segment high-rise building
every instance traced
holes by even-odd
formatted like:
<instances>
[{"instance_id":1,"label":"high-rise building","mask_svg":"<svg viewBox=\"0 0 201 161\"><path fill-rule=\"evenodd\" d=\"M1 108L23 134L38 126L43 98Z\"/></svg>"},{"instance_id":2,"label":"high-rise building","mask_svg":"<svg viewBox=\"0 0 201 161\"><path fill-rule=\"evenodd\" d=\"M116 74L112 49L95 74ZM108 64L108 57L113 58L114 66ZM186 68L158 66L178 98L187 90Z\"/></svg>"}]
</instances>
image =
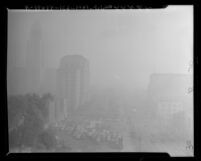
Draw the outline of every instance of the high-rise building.
<instances>
[{"instance_id":1,"label":"high-rise building","mask_svg":"<svg viewBox=\"0 0 201 161\"><path fill-rule=\"evenodd\" d=\"M88 96L89 76L89 63L87 59L82 56L78 55L68 55L66 56L65 56L61 59L60 66L57 72L57 117L61 119L69 114L69 115L76 111L80 105L82 105L86 100Z\"/></svg>"},{"instance_id":2,"label":"high-rise building","mask_svg":"<svg viewBox=\"0 0 201 161\"><path fill-rule=\"evenodd\" d=\"M32 25L30 30L30 34L28 36L26 52L25 61L25 65L22 66L16 65L16 60L12 62L8 61L9 62L8 67L7 79L8 89L8 94L18 94L35 93L39 94L41 89L41 85L43 73L44 65L44 58L42 50L42 29L41 25L39 21L35 21ZM16 59L16 54L20 54L18 53L14 53L9 57L14 57L10 60Z\"/></svg>"},{"instance_id":3,"label":"high-rise building","mask_svg":"<svg viewBox=\"0 0 201 161\"><path fill-rule=\"evenodd\" d=\"M56 82L57 72L57 68L53 68L47 67L43 69L44 73L43 71L42 80L40 89L40 93L41 95L49 93L53 95L57 94L56 93Z\"/></svg>"},{"instance_id":4,"label":"high-rise building","mask_svg":"<svg viewBox=\"0 0 201 161\"><path fill-rule=\"evenodd\" d=\"M39 92L42 78L44 65L44 58L42 50L42 29L41 25L39 21L35 21L32 25L29 38L27 42L26 59L26 63L25 67L27 72L26 73L27 79L26 83L28 88L28 92L34 93L38 93Z\"/></svg>"}]
</instances>

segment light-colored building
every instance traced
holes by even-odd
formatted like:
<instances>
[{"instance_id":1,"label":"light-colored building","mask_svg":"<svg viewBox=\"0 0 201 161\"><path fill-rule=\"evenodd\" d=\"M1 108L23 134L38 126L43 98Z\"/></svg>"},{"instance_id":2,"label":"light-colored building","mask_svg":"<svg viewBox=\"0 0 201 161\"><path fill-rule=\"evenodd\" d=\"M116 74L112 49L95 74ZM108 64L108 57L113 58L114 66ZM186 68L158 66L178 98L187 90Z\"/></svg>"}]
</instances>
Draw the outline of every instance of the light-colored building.
<instances>
[{"instance_id":1,"label":"light-colored building","mask_svg":"<svg viewBox=\"0 0 201 161\"><path fill-rule=\"evenodd\" d=\"M26 78L27 76L26 83L28 87L27 90L28 93L39 93L42 81L42 78L44 66L44 54L42 50L42 27L39 21L35 21L32 25L29 37L27 41L26 60L25 66L26 70Z\"/></svg>"},{"instance_id":2,"label":"light-colored building","mask_svg":"<svg viewBox=\"0 0 201 161\"><path fill-rule=\"evenodd\" d=\"M150 112L152 109L152 112L157 119L158 117L161 123L160 124L165 127L163 128L172 127L179 128L188 129L188 131L192 131L193 125L193 94L188 92L190 87L191 89L193 86L193 76L189 74L152 74L150 78L150 82L148 88L148 92L147 99L149 100L150 104Z\"/></svg>"},{"instance_id":3,"label":"light-colored building","mask_svg":"<svg viewBox=\"0 0 201 161\"><path fill-rule=\"evenodd\" d=\"M56 85L57 69L55 68L45 68L44 71L42 78L42 80L40 88L40 94L52 93L50 94L54 95L56 94Z\"/></svg>"},{"instance_id":4,"label":"light-colored building","mask_svg":"<svg viewBox=\"0 0 201 161\"><path fill-rule=\"evenodd\" d=\"M55 101L50 101L49 104L49 123L51 124L56 122L56 118L55 113L56 106Z\"/></svg>"},{"instance_id":5,"label":"light-colored building","mask_svg":"<svg viewBox=\"0 0 201 161\"><path fill-rule=\"evenodd\" d=\"M43 91L43 85L42 83L45 71L45 59L43 50L43 40L42 27L40 23L40 21L34 21L30 29L30 32L28 36L25 57L25 63L21 65L17 65L16 60L12 63L8 61L7 76L7 80L8 94L25 94L29 93L42 94L41 91ZM12 56L12 57L15 56L13 59L17 57L17 54L16 56L14 52Z\"/></svg>"},{"instance_id":6,"label":"light-colored building","mask_svg":"<svg viewBox=\"0 0 201 161\"><path fill-rule=\"evenodd\" d=\"M148 98L153 101L157 105L158 109L162 109L161 108L165 111L166 108L168 108L169 113L173 113L184 110L189 107L185 107L185 103L188 101L192 101L192 94L188 94L188 89L192 87L193 85L193 79L192 75L182 74L152 74L150 78L150 82L148 88Z\"/></svg>"}]
</instances>

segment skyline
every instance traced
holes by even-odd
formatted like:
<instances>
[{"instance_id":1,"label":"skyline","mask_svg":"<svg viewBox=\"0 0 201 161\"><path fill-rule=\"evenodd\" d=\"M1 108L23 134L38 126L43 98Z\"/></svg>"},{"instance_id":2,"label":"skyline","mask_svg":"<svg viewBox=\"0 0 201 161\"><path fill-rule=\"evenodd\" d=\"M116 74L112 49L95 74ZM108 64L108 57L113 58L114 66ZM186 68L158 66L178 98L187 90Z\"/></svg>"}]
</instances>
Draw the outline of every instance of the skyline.
<instances>
[{"instance_id":1,"label":"skyline","mask_svg":"<svg viewBox=\"0 0 201 161\"><path fill-rule=\"evenodd\" d=\"M148 84L149 80L149 76L153 73L179 73L188 74L188 67L189 63L192 59L193 51L193 6L172 6L162 10L91 10L48 11L37 11L39 12L9 10L8 15L8 66L12 66L12 64L23 67L25 64L27 41L29 37L32 24L36 21L40 22L42 37L42 51L46 59L45 64L51 68L58 68L60 59L65 55L78 54L84 56L89 60L90 64L91 79L92 85L100 85L105 87L120 86L127 88L132 86L145 88Z\"/></svg>"}]
</instances>

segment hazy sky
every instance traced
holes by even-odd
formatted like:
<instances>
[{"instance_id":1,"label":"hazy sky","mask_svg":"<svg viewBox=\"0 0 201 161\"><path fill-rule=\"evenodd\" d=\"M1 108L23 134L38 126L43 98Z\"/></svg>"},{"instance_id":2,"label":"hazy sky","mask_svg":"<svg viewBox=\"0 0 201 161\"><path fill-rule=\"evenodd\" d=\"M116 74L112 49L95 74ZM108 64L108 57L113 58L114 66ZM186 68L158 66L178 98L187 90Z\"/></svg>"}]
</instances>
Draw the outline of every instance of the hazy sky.
<instances>
[{"instance_id":1,"label":"hazy sky","mask_svg":"<svg viewBox=\"0 0 201 161\"><path fill-rule=\"evenodd\" d=\"M9 10L8 15L8 65L24 66L27 47L27 41L29 38L32 24L37 21L41 24L42 36L42 52L45 54L47 67L58 67L61 56L71 54L79 54L84 56L90 61L91 83L96 85L100 84L108 86L116 86L114 85L129 87L146 87L151 73L188 73L188 65L190 60L192 60L193 50L193 6L173 6L166 9L149 10L83 10L39 11Z\"/></svg>"}]
</instances>

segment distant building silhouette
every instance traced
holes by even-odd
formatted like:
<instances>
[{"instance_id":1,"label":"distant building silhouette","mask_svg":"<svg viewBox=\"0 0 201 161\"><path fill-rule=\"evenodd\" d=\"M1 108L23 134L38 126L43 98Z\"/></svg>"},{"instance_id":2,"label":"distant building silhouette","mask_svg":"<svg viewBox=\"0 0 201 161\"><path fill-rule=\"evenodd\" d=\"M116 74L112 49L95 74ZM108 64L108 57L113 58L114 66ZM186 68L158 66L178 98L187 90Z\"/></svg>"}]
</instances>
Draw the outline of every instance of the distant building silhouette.
<instances>
[{"instance_id":1,"label":"distant building silhouette","mask_svg":"<svg viewBox=\"0 0 201 161\"><path fill-rule=\"evenodd\" d=\"M14 66L16 67L8 67L7 70L7 91L8 95L25 94L26 94L28 88L27 85L27 78L26 73L27 71L25 67L18 67Z\"/></svg>"},{"instance_id":2,"label":"distant building silhouette","mask_svg":"<svg viewBox=\"0 0 201 161\"><path fill-rule=\"evenodd\" d=\"M42 77L41 75L42 80L40 89L40 93L42 94L51 93L53 95L57 94L56 93L56 82L57 72L57 68L52 68L48 67L50 68L44 68L43 71L44 71Z\"/></svg>"},{"instance_id":3,"label":"distant building silhouette","mask_svg":"<svg viewBox=\"0 0 201 161\"><path fill-rule=\"evenodd\" d=\"M68 56L64 56L61 60L59 69L57 71L57 108L56 106L57 111L56 112L57 118L62 119L63 117L67 117L67 115L71 115L73 113L77 110L79 106L83 104L87 98L88 94L89 76L89 63L87 59L82 56L78 55L66 55Z\"/></svg>"},{"instance_id":4,"label":"distant building silhouette","mask_svg":"<svg viewBox=\"0 0 201 161\"><path fill-rule=\"evenodd\" d=\"M41 94L41 91L43 91L43 87L42 80L44 80L45 65L44 63L45 59L44 54L42 50L42 29L41 25L39 21L35 21L32 25L28 36L25 59L25 64L22 66L17 66L15 60L14 62L13 60L14 64L9 63L8 65L7 72L7 78L8 94L21 94L32 93ZM16 55L16 52L11 55L12 57Z\"/></svg>"},{"instance_id":5,"label":"distant building silhouette","mask_svg":"<svg viewBox=\"0 0 201 161\"><path fill-rule=\"evenodd\" d=\"M32 25L29 38L27 42L26 61L25 65L26 71L27 81L26 81L28 89L28 92L34 93L38 93L40 90L42 80L44 65L44 54L42 51L42 30L41 25L39 21L35 21Z\"/></svg>"}]
</instances>

